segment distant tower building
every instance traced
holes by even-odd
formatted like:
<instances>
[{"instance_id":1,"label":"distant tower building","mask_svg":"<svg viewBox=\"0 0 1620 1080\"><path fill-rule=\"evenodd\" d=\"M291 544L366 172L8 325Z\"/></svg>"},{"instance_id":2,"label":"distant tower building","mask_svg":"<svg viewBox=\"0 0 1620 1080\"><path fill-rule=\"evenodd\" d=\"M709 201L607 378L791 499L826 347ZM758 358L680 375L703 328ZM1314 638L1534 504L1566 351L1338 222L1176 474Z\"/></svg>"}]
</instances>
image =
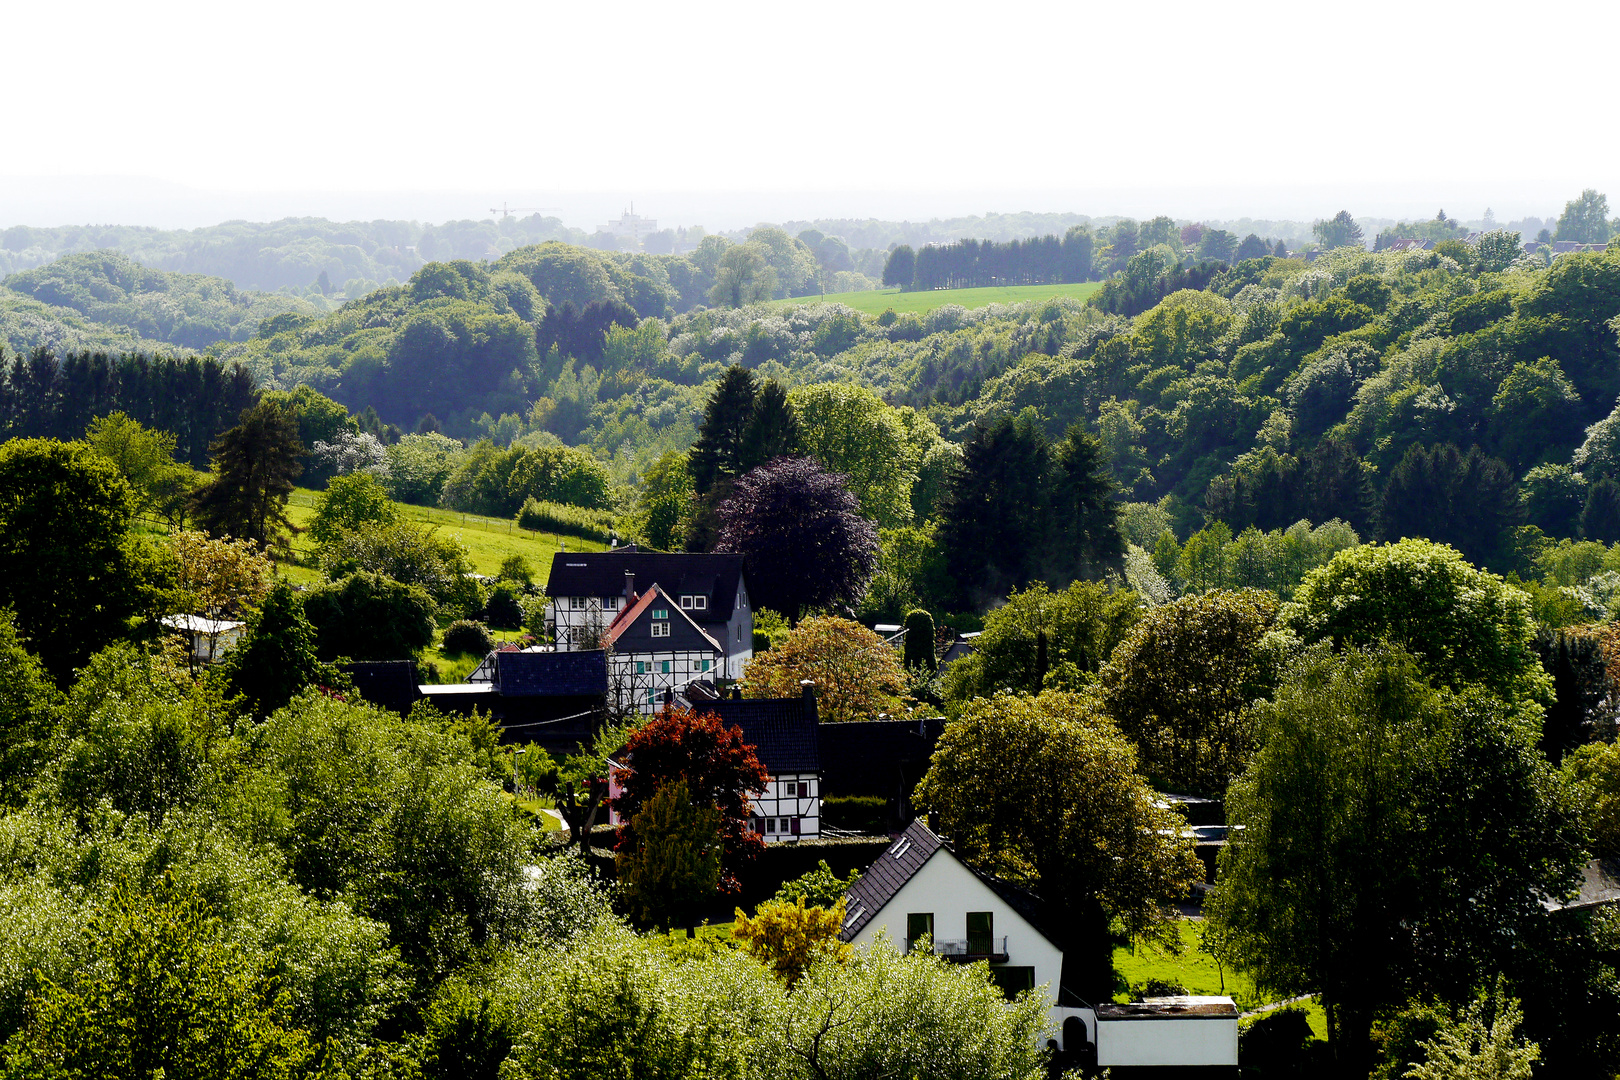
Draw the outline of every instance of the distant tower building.
<instances>
[{"instance_id":1,"label":"distant tower building","mask_svg":"<svg viewBox=\"0 0 1620 1080\"><path fill-rule=\"evenodd\" d=\"M626 210L617 221L611 221L599 226L598 232L608 234L619 240L628 240L639 250L643 239L649 234L658 231L657 220L635 215L632 202L630 209Z\"/></svg>"}]
</instances>

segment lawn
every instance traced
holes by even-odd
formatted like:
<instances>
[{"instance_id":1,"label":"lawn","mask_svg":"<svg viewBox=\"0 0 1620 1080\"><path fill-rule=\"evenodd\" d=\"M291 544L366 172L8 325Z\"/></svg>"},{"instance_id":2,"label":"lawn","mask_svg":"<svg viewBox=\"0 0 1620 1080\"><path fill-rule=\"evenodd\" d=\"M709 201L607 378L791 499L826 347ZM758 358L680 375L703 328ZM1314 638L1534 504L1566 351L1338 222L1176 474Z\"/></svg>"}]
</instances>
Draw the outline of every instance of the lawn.
<instances>
[{"instance_id":1,"label":"lawn","mask_svg":"<svg viewBox=\"0 0 1620 1080\"><path fill-rule=\"evenodd\" d=\"M1101 282L904 292L894 289L827 294L824 302L844 304L866 314L877 315L890 308L899 313L921 313L954 303L970 309L997 303L1004 304L1039 302L1058 296L1086 299L1101 288ZM824 298L816 296L772 301L771 306L783 306L822 303Z\"/></svg>"},{"instance_id":2,"label":"lawn","mask_svg":"<svg viewBox=\"0 0 1620 1080\"><path fill-rule=\"evenodd\" d=\"M1150 979L1181 985L1192 995L1231 996L1242 1013L1271 1003L1244 973L1221 969L1213 957L1198 948L1203 924L1201 919L1182 919L1179 923L1182 945L1181 955L1177 956L1161 946L1145 943L1117 948L1113 956L1114 967L1125 984L1135 985ZM1318 999L1312 998L1294 1007L1303 1008L1314 1034L1320 1039L1326 1039L1326 1016ZM1134 1000L1126 985L1121 985L1115 995L1116 1002Z\"/></svg>"},{"instance_id":3,"label":"lawn","mask_svg":"<svg viewBox=\"0 0 1620 1080\"><path fill-rule=\"evenodd\" d=\"M395 503L403 517L439 526L441 534L455 537L467 550L474 572L490 576L496 575L504 559L515 554L525 556L534 572L536 584L543 584L548 577L553 555L566 543L568 550L601 551L606 545L574 538L519 529L511 520L494 519L439 509ZM287 516L301 529L312 516L316 491L299 488L291 498ZM283 572L295 583L311 583L319 579L318 571L306 566L283 565ZM310 545L307 535L298 535L293 542L294 551L300 556L309 555Z\"/></svg>"}]
</instances>

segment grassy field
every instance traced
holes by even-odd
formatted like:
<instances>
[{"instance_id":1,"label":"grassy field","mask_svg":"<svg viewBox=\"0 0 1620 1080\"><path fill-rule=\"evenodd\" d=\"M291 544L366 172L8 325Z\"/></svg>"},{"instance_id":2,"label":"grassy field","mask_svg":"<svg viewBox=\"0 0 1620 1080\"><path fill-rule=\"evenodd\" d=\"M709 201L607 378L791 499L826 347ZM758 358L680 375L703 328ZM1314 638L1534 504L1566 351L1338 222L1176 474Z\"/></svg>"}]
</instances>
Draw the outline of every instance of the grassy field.
<instances>
[{"instance_id":1,"label":"grassy field","mask_svg":"<svg viewBox=\"0 0 1620 1080\"><path fill-rule=\"evenodd\" d=\"M429 508L396 503L403 517L439 526L441 534L455 537L467 550L474 572L491 576L497 573L503 560L515 554L524 556L533 568L536 584L545 584L554 555L565 542L569 550L601 551L607 546L577 538L530 532L517 527L512 521L479 517L436 508ZM299 488L291 498L288 513L295 526L304 527L312 516L316 492ZM319 573L309 566L285 565L282 570L294 583L309 583L318 579ZM301 556L309 554L310 545L307 535L298 535L293 542L294 551Z\"/></svg>"},{"instance_id":2,"label":"grassy field","mask_svg":"<svg viewBox=\"0 0 1620 1080\"><path fill-rule=\"evenodd\" d=\"M1038 302L1059 296L1087 298L1101 288L1101 283L1085 283L981 288L908 292L903 293L896 289L828 294L824 302L844 304L864 313L876 315L891 307L898 313L920 313L955 303L971 310L997 303L1006 304ZM820 303L824 300L817 296L771 301L771 307Z\"/></svg>"},{"instance_id":3,"label":"grassy field","mask_svg":"<svg viewBox=\"0 0 1620 1080\"><path fill-rule=\"evenodd\" d=\"M1179 956L1158 945L1143 943L1116 949L1113 960L1115 969L1126 983L1134 985L1153 979L1184 986L1191 995L1231 996L1241 1011L1250 1011L1271 1003L1243 973L1221 969L1213 957L1199 949L1202 920L1184 919L1180 923L1182 950ZM1314 1034L1320 1039L1326 1039L1326 1017L1320 1002L1313 998L1295 1007L1303 1007ZM1134 999L1123 985L1115 995L1116 1002Z\"/></svg>"}]
</instances>

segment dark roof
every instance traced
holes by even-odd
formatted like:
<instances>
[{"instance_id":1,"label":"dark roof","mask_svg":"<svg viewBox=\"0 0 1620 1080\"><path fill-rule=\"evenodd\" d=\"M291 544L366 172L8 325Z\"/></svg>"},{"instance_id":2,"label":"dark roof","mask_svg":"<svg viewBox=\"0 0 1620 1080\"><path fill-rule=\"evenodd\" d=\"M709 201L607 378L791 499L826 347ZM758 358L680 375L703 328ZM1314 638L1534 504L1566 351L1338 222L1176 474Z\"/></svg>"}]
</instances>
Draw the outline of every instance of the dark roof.
<instances>
[{"instance_id":1,"label":"dark roof","mask_svg":"<svg viewBox=\"0 0 1620 1080\"><path fill-rule=\"evenodd\" d=\"M865 795L905 801L927 769L943 728L943 721L935 719L906 720L861 720L820 725L817 734L822 766L822 795Z\"/></svg>"},{"instance_id":2,"label":"dark roof","mask_svg":"<svg viewBox=\"0 0 1620 1080\"><path fill-rule=\"evenodd\" d=\"M549 597L586 596L623 596L626 571L635 574L636 590L644 590L654 581L662 584L667 594L708 596L708 610L693 613L698 622L728 622L736 603L739 582L743 580L743 557L736 554L663 553L611 550L604 552L556 552L546 587Z\"/></svg>"},{"instance_id":3,"label":"dark roof","mask_svg":"<svg viewBox=\"0 0 1620 1080\"><path fill-rule=\"evenodd\" d=\"M920 818L915 820L851 887L846 894L846 919L841 935L844 941L852 940L922 867L941 848L951 852ZM1056 939L1045 926L1040 898L1023 888L979 872L964 864L960 865L994 892L1039 933L1055 943Z\"/></svg>"},{"instance_id":4,"label":"dark roof","mask_svg":"<svg viewBox=\"0 0 1620 1080\"><path fill-rule=\"evenodd\" d=\"M370 662L353 662L339 665L340 669L349 675L361 697L368 702L401 713L408 713L419 696L416 667L414 661L374 661Z\"/></svg>"},{"instance_id":5,"label":"dark roof","mask_svg":"<svg viewBox=\"0 0 1620 1080\"><path fill-rule=\"evenodd\" d=\"M892 843L846 892L846 918L840 937L846 941L852 940L944 844L932 831L918 818Z\"/></svg>"},{"instance_id":6,"label":"dark roof","mask_svg":"<svg viewBox=\"0 0 1620 1080\"><path fill-rule=\"evenodd\" d=\"M492 655L495 663L494 682L504 697L546 696L584 696L605 694L607 690L607 664L605 651L600 649L565 652L497 652Z\"/></svg>"},{"instance_id":7,"label":"dark roof","mask_svg":"<svg viewBox=\"0 0 1620 1080\"><path fill-rule=\"evenodd\" d=\"M700 713L715 713L724 723L742 728L745 741L754 746L761 762L770 774L820 772L821 760L819 751L817 710L813 694L794 698L694 701L691 706Z\"/></svg>"},{"instance_id":8,"label":"dark roof","mask_svg":"<svg viewBox=\"0 0 1620 1080\"><path fill-rule=\"evenodd\" d=\"M678 637L654 644L655 651L698 648L708 648L723 655L726 650L671 598L667 590L654 581L635 601L621 610L608 626L605 636L607 643L617 647L620 652L638 652L637 648L626 648L621 642L632 630L645 629L652 620L643 620L643 616L656 601L680 617L680 622L672 624L685 627ZM631 641L630 644L648 645L653 640L649 637L644 641Z\"/></svg>"}]
</instances>

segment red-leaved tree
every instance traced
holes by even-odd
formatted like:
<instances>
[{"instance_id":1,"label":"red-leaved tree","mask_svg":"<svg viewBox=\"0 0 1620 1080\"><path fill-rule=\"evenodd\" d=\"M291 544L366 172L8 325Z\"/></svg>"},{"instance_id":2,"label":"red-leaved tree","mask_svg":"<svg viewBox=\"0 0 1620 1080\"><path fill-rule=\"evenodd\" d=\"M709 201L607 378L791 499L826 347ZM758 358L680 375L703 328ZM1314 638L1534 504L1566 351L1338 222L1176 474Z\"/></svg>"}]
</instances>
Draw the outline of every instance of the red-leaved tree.
<instances>
[{"instance_id":1,"label":"red-leaved tree","mask_svg":"<svg viewBox=\"0 0 1620 1080\"><path fill-rule=\"evenodd\" d=\"M740 727L727 727L717 715L680 708L666 708L628 739L619 778L623 791L610 802L621 821L615 849L621 853L633 852L639 842L630 823L660 788L684 779L694 805L717 809L721 815L719 833L723 849L720 892L737 891L736 867L763 849L763 840L750 827L750 793L763 791L771 780L752 747L744 741Z\"/></svg>"}]
</instances>

